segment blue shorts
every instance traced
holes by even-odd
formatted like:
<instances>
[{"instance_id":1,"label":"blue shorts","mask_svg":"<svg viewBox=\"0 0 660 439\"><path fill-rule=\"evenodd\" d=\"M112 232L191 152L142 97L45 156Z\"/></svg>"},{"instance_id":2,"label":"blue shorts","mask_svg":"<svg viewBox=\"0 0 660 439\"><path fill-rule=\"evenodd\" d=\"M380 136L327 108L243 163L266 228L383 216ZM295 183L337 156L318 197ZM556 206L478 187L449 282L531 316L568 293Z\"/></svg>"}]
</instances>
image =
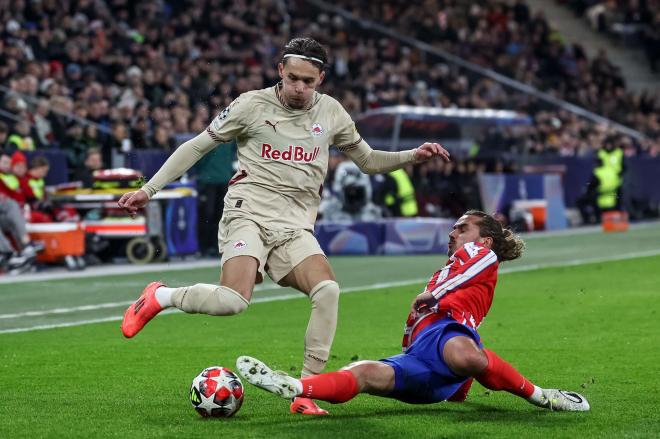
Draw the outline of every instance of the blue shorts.
<instances>
[{"instance_id":1,"label":"blue shorts","mask_svg":"<svg viewBox=\"0 0 660 439\"><path fill-rule=\"evenodd\" d=\"M479 347L483 347L478 334L475 330L457 322L450 318L443 318L425 328L419 333L406 353L379 360L393 367L395 372L395 387L388 397L412 404L426 404L444 401L453 395L469 377L458 376L452 372L445 362L442 354L445 343L450 339L456 336L467 336L473 338Z\"/></svg>"}]
</instances>

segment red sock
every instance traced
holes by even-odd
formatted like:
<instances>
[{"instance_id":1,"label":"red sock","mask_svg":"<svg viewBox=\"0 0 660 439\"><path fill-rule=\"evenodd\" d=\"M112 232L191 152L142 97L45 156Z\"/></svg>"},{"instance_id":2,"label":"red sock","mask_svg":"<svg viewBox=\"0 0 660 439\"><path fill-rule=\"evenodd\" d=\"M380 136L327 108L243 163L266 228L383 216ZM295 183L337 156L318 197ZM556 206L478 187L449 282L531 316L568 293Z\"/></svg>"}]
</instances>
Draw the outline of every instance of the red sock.
<instances>
[{"instance_id":1,"label":"red sock","mask_svg":"<svg viewBox=\"0 0 660 439\"><path fill-rule=\"evenodd\" d=\"M499 357L494 352L484 349L488 359L488 365L485 371L480 375L476 377L477 381L487 388L493 390L503 390L508 392L528 399L534 392L534 385L517 371L514 367Z\"/></svg>"},{"instance_id":2,"label":"red sock","mask_svg":"<svg viewBox=\"0 0 660 439\"><path fill-rule=\"evenodd\" d=\"M354 397L359 393L358 383L353 373L347 370L327 373L318 375L308 376L300 379L303 386L303 393L299 396L321 400L333 403L342 403L348 401Z\"/></svg>"}]
</instances>

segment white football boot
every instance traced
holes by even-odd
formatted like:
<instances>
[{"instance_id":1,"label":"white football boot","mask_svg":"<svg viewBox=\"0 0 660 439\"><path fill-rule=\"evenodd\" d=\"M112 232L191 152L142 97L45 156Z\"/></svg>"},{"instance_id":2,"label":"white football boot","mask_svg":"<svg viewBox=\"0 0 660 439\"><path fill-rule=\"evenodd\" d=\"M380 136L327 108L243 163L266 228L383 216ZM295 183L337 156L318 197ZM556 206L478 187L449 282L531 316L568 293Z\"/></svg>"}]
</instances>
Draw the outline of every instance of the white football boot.
<instances>
[{"instance_id":1,"label":"white football boot","mask_svg":"<svg viewBox=\"0 0 660 439\"><path fill-rule=\"evenodd\" d=\"M585 397L575 392L556 389L542 389L544 400L539 406L546 408L553 411L590 411L590 405Z\"/></svg>"},{"instance_id":2,"label":"white football boot","mask_svg":"<svg viewBox=\"0 0 660 439\"><path fill-rule=\"evenodd\" d=\"M251 384L287 399L291 399L302 393L302 385L300 381L280 371L274 371L258 359L247 356L239 356L236 362L237 371Z\"/></svg>"}]
</instances>

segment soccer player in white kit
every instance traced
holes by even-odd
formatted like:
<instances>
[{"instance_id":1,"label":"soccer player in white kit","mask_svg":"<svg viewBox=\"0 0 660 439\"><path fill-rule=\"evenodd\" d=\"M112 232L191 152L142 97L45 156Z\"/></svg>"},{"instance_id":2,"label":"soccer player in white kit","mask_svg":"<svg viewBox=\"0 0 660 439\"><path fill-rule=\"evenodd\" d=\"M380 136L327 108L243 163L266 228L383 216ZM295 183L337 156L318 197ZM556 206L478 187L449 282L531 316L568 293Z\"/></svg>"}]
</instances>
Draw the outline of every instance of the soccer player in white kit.
<instances>
[{"instance_id":1,"label":"soccer player in white kit","mask_svg":"<svg viewBox=\"0 0 660 439\"><path fill-rule=\"evenodd\" d=\"M220 285L201 284L173 289L155 281L149 284L135 303L126 310L122 326L124 337L133 337L160 311L171 306L187 312L214 315L233 315L244 311L249 305L255 283L261 283L265 272L278 284L295 288L310 297L312 309L304 341L303 376L318 374L324 370L335 333L340 290L331 267L313 234L313 230L328 164L329 147L333 145L349 157L364 172L369 174L389 172L411 163L423 162L438 156L447 161L450 154L438 143L426 143L415 149L398 152L374 151L359 135L351 118L338 101L315 90L324 80L327 55L322 45L310 38L295 38L285 46L278 70L281 81L273 87L243 93L218 115L205 131L180 146L148 183L139 190L123 195L117 204L133 216L148 203L150 198L167 184L180 176L217 145L236 138L239 169L230 182L218 234L221 263ZM291 403L291 413L326 414L312 399L298 397Z\"/></svg>"}]
</instances>

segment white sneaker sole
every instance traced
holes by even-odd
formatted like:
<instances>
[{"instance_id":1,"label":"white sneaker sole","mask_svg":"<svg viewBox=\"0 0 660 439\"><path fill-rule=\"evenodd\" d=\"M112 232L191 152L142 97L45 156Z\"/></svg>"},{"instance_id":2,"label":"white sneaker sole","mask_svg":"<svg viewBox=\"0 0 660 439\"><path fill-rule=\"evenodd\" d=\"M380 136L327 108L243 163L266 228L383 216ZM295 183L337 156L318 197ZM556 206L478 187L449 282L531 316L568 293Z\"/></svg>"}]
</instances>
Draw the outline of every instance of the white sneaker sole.
<instances>
[{"instance_id":1,"label":"white sneaker sole","mask_svg":"<svg viewBox=\"0 0 660 439\"><path fill-rule=\"evenodd\" d=\"M287 375L274 372L260 360L247 356L239 356L236 362L236 367L239 373L251 384L287 399L291 399L297 396L297 380Z\"/></svg>"}]
</instances>

